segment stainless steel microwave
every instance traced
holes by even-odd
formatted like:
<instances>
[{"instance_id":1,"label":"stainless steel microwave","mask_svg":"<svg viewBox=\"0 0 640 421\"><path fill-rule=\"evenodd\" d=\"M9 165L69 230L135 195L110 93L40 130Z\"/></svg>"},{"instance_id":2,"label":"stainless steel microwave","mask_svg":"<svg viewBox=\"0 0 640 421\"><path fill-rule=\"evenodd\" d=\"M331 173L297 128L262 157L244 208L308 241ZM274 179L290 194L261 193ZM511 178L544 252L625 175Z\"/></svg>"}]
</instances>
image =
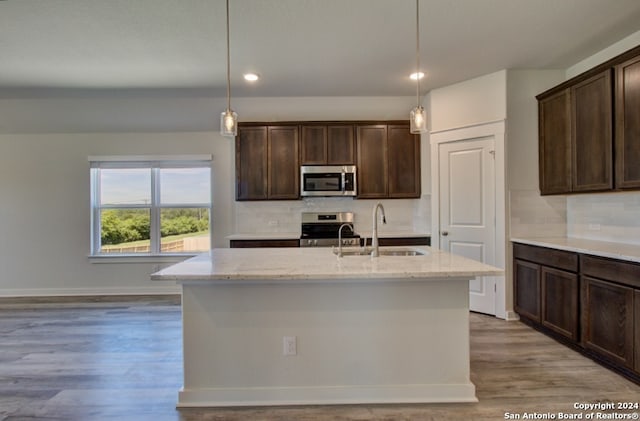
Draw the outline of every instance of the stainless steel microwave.
<instances>
[{"instance_id":1,"label":"stainless steel microwave","mask_svg":"<svg viewBox=\"0 0 640 421\"><path fill-rule=\"evenodd\" d=\"M301 196L305 197L320 196L356 196L356 166L339 166L325 165L315 166L305 165L301 167L300 183L301 189Z\"/></svg>"}]
</instances>

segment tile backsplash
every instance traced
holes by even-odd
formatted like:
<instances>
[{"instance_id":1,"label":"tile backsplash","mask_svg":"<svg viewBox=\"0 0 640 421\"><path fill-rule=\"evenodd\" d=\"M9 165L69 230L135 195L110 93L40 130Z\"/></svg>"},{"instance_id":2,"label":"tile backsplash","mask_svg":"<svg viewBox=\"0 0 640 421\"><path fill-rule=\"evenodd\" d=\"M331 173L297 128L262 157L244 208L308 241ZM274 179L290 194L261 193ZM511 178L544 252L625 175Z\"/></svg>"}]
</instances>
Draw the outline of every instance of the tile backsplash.
<instances>
[{"instance_id":1,"label":"tile backsplash","mask_svg":"<svg viewBox=\"0 0 640 421\"><path fill-rule=\"evenodd\" d=\"M565 196L540 196L539 190L510 190L509 195L510 217L510 237L563 237L567 235L567 205Z\"/></svg>"},{"instance_id":2,"label":"tile backsplash","mask_svg":"<svg viewBox=\"0 0 640 421\"><path fill-rule=\"evenodd\" d=\"M309 198L293 201L257 201L235 202L235 234L278 233L300 233L301 213L306 212L342 211L355 213L355 231L364 235L371 230L373 206L379 201L384 205L387 221L387 225L379 225L379 232L392 231L412 231L430 233L431 219L431 204L429 195L424 195L419 199L367 200L348 198Z\"/></svg>"},{"instance_id":3,"label":"tile backsplash","mask_svg":"<svg viewBox=\"0 0 640 421\"><path fill-rule=\"evenodd\" d=\"M612 193L577 195L567 197L568 236L570 237L635 244L640 244L640 192L624 192L622 193Z\"/></svg>"}]
</instances>

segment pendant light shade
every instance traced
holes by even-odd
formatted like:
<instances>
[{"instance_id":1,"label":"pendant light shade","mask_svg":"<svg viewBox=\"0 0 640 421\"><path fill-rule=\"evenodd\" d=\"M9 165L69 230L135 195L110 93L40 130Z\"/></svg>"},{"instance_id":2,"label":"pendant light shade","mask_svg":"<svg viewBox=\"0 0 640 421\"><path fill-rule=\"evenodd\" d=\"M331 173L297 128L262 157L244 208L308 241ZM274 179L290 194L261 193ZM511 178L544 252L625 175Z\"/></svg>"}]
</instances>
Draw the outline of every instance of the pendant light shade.
<instances>
[{"instance_id":1,"label":"pendant light shade","mask_svg":"<svg viewBox=\"0 0 640 421\"><path fill-rule=\"evenodd\" d=\"M412 134L423 133L427 132L427 120L426 113L425 109L421 106L416 106L411 110L410 115L410 131Z\"/></svg>"},{"instance_id":2,"label":"pendant light shade","mask_svg":"<svg viewBox=\"0 0 640 421\"><path fill-rule=\"evenodd\" d=\"M237 134L237 114L231 109L230 78L230 57L229 24L229 0L226 0L226 54L227 76L227 109L221 114L220 129L221 135L227 137L235 137Z\"/></svg>"},{"instance_id":3,"label":"pendant light shade","mask_svg":"<svg viewBox=\"0 0 640 421\"><path fill-rule=\"evenodd\" d=\"M425 109L420 104L420 77L416 76L416 99L417 105L410 111L410 133L414 134L425 133L427 132L427 118ZM420 75L420 64L419 57L420 59L419 28L419 0L416 0L416 75Z\"/></svg>"},{"instance_id":4,"label":"pendant light shade","mask_svg":"<svg viewBox=\"0 0 640 421\"><path fill-rule=\"evenodd\" d=\"M231 109L227 108L228 109L221 113L221 122L220 120L221 128L221 135L228 137L235 137L237 134L237 113Z\"/></svg>"}]
</instances>

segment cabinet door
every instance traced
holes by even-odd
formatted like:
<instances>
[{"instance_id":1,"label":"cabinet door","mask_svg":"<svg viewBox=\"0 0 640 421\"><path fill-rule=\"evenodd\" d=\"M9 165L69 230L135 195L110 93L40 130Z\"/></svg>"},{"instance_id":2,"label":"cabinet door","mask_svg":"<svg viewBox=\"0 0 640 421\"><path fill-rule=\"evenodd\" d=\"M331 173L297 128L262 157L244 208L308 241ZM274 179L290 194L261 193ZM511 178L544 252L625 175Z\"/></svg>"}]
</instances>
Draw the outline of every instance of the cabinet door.
<instances>
[{"instance_id":1,"label":"cabinet door","mask_svg":"<svg viewBox=\"0 0 640 421\"><path fill-rule=\"evenodd\" d=\"M267 155L267 147L268 143L267 130L267 126L247 127L240 126L238 130L238 134L235 141L236 149L236 200L263 200L268 198L267 177Z\"/></svg>"},{"instance_id":2,"label":"cabinet door","mask_svg":"<svg viewBox=\"0 0 640 421\"><path fill-rule=\"evenodd\" d=\"M394 126L388 126L388 195L392 198L419 198L421 193L420 154L420 137L410 133L408 125Z\"/></svg>"},{"instance_id":3,"label":"cabinet door","mask_svg":"<svg viewBox=\"0 0 640 421\"><path fill-rule=\"evenodd\" d=\"M312 126L302 126L301 143L301 164L306 165L320 165L327 164L327 127L320 125L314 125Z\"/></svg>"},{"instance_id":4,"label":"cabinet door","mask_svg":"<svg viewBox=\"0 0 640 421\"><path fill-rule=\"evenodd\" d=\"M615 69L616 96L615 113L616 122L615 147L616 188L640 188L640 141L640 56L619 65Z\"/></svg>"},{"instance_id":5,"label":"cabinet door","mask_svg":"<svg viewBox=\"0 0 640 421\"><path fill-rule=\"evenodd\" d=\"M570 149L571 145L570 102L570 92L568 88L560 92L539 101L539 186L542 195L568 193L571 189L571 158Z\"/></svg>"},{"instance_id":6,"label":"cabinet door","mask_svg":"<svg viewBox=\"0 0 640 421\"><path fill-rule=\"evenodd\" d=\"M630 288L621 286L613 283L598 280L584 275L581 280L582 335L582 342L585 347L601 355L610 361L619 365L632 368L633 366L634 317L633 298L634 290Z\"/></svg>"},{"instance_id":7,"label":"cabinet door","mask_svg":"<svg viewBox=\"0 0 640 421\"><path fill-rule=\"evenodd\" d=\"M354 125L329 125L327 128L327 164L334 165L355 165L355 146Z\"/></svg>"},{"instance_id":8,"label":"cabinet door","mask_svg":"<svg viewBox=\"0 0 640 421\"><path fill-rule=\"evenodd\" d=\"M542 266L541 269L542 291L542 305L541 320L543 325L564 336L576 342L579 341L578 333L579 317L578 305L579 299L578 278L577 274Z\"/></svg>"},{"instance_id":9,"label":"cabinet door","mask_svg":"<svg viewBox=\"0 0 640 421\"><path fill-rule=\"evenodd\" d=\"M268 126L268 195L269 199L297 199L299 196L299 153L298 126Z\"/></svg>"},{"instance_id":10,"label":"cabinet door","mask_svg":"<svg viewBox=\"0 0 640 421\"><path fill-rule=\"evenodd\" d=\"M591 191L608 190L613 188L612 165L612 149L613 145L612 128L612 99L611 72L608 70L571 87L572 107L572 134L571 138L572 158L572 191Z\"/></svg>"},{"instance_id":11,"label":"cabinet door","mask_svg":"<svg viewBox=\"0 0 640 421\"><path fill-rule=\"evenodd\" d=\"M634 290L634 324L635 332L634 337L634 341L635 359L634 368L636 372L640 373L640 290Z\"/></svg>"},{"instance_id":12,"label":"cabinet door","mask_svg":"<svg viewBox=\"0 0 640 421\"><path fill-rule=\"evenodd\" d=\"M539 323L541 319L540 287L541 269L540 265L516 259L514 262L514 310L522 316Z\"/></svg>"},{"instance_id":13,"label":"cabinet door","mask_svg":"<svg viewBox=\"0 0 640 421\"><path fill-rule=\"evenodd\" d=\"M357 193L359 198L387 198L388 190L387 182L388 178L387 141L387 125L364 125L357 128L357 169L358 191Z\"/></svg>"}]
</instances>

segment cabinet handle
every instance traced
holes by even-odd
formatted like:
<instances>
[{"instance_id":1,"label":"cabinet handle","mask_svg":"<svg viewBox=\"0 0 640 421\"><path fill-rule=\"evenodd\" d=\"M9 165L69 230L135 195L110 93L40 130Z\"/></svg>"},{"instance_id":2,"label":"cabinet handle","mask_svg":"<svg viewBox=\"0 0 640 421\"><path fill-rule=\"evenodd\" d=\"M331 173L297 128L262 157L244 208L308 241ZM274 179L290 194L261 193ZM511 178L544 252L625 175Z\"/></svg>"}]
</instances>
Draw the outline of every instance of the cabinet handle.
<instances>
[{"instance_id":1,"label":"cabinet handle","mask_svg":"<svg viewBox=\"0 0 640 421\"><path fill-rule=\"evenodd\" d=\"M442 231L441 234L443 236L447 236L449 235L448 231Z\"/></svg>"}]
</instances>

